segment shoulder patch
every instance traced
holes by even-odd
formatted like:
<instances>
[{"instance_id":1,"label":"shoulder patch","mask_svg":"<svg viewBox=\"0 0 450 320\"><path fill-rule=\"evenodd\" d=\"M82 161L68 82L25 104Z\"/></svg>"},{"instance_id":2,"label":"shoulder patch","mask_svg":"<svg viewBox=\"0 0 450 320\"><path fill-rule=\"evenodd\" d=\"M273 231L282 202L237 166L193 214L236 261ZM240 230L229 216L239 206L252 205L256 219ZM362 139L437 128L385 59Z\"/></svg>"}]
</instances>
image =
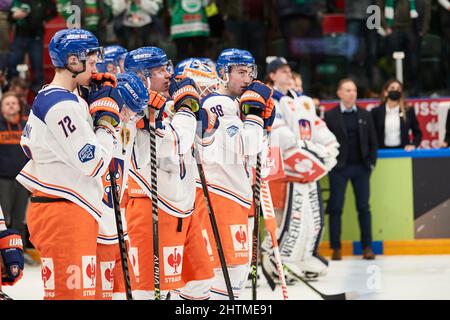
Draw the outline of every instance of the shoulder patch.
<instances>
[{"instance_id":1,"label":"shoulder patch","mask_svg":"<svg viewBox=\"0 0 450 320\"><path fill-rule=\"evenodd\" d=\"M235 136L238 131L239 131L239 128L237 126L233 125L229 127L226 130L228 135L231 137Z\"/></svg>"},{"instance_id":2,"label":"shoulder patch","mask_svg":"<svg viewBox=\"0 0 450 320\"><path fill-rule=\"evenodd\" d=\"M90 144L86 144L78 153L79 160L83 163L85 163L91 160L95 157L95 146Z\"/></svg>"},{"instance_id":3,"label":"shoulder patch","mask_svg":"<svg viewBox=\"0 0 450 320\"><path fill-rule=\"evenodd\" d=\"M32 108L33 114L43 122L45 123L45 119L46 115L51 108L58 103L64 101L73 101L78 103L78 99L76 95L64 89L60 88L53 88L47 90L41 91L36 97L33 103Z\"/></svg>"}]
</instances>

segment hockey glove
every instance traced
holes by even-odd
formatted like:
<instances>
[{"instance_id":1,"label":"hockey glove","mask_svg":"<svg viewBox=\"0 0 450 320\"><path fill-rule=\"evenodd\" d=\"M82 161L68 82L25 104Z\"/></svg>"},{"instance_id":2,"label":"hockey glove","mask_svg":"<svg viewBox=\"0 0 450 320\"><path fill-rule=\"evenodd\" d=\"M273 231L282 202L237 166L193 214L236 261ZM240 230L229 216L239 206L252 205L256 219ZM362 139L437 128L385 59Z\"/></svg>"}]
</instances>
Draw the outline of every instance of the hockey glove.
<instances>
[{"instance_id":1,"label":"hockey glove","mask_svg":"<svg viewBox=\"0 0 450 320\"><path fill-rule=\"evenodd\" d=\"M16 230L10 229L9 230L1 231L0 234L0 253L3 264L1 276L2 280L2 284L7 285L12 285L16 283L21 278L23 274L24 264L23 249L22 238Z\"/></svg>"},{"instance_id":2,"label":"hockey glove","mask_svg":"<svg viewBox=\"0 0 450 320\"><path fill-rule=\"evenodd\" d=\"M94 126L98 127L97 126L101 123L108 123L114 127L118 126L120 122L120 117L119 115L125 103L119 93L117 89L109 85L105 85L99 89L90 93L87 100L90 109L90 113L93 117L94 121Z\"/></svg>"},{"instance_id":3,"label":"hockey glove","mask_svg":"<svg viewBox=\"0 0 450 320\"><path fill-rule=\"evenodd\" d=\"M271 132L272 128L272 125L274 121L276 113L274 102L272 98L269 98L267 102L266 106L263 112L262 113L262 118L264 122L264 128L268 131L266 132Z\"/></svg>"},{"instance_id":4,"label":"hockey glove","mask_svg":"<svg viewBox=\"0 0 450 320\"><path fill-rule=\"evenodd\" d=\"M200 97L198 92L196 86L195 82L190 78L187 77L183 79L179 79L172 78L169 88L169 92L174 101L174 109L176 113L182 106L189 108L192 112L196 113L199 109L200 101Z\"/></svg>"},{"instance_id":5,"label":"hockey glove","mask_svg":"<svg viewBox=\"0 0 450 320\"><path fill-rule=\"evenodd\" d=\"M259 81L255 81L249 85L246 90L242 95L240 99L240 106L242 111L245 115L252 114L259 116L262 116L262 113L266 107L267 102L271 98L273 91L270 87Z\"/></svg>"},{"instance_id":6,"label":"hockey glove","mask_svg":"<svg viewBox=\"0 0 450 320\"><path fill-rule=\"evenodd\" d=\"M100 87L101 86L105 86L107 85L116 88L117 84L117 80L115 76L113 74L107 73L95 73L97 74L93 74L91 78L92 83Z\"/></svg>"},{"instance_id":7,"label":"hockey glove","mask_svg":"<svg viewBox=\"0 0 450 320\"><path fill-rule=\"evenodd\" d=\"M219 118L213 113L208 110L201 108L198 112L197 130L196 131L197 136L202 139L211 137L215 132L217 129L219 125Z\"/></svg>"}]
</instances>

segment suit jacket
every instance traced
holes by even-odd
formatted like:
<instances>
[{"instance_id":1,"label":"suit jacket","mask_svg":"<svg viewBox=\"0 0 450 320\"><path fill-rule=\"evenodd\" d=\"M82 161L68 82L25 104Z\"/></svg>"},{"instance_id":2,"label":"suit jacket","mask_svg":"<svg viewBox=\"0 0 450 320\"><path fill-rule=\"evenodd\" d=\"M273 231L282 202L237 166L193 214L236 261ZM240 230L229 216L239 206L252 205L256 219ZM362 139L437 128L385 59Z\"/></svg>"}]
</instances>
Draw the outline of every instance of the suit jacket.
<instances>
[{"instance_id":1,"label":"suit jacket","mask_svg":"<svg viewBox=\"0 0 450 320\"><path fill-rule=\"evenodd\" d=\"M417 147L420 145L422 138L422 133L417 119L413 108L408 108L406 111L406 121L402 118L400 118L401 145L398 147L403 148L407 145L412 144ZM385 124L386 110L385 103L371 110L376 131L377 135L378 144L379 148L386 148L385 143ZM409 134L411 128L413 135L413 141L410 141Z\"/></svg>"},{"instance_id":2,"label":"suit jacket","mask_svg":"<svg viewBox=\"0 0 450 320\"><path fill-rule=\"evenodd\" d=\"M376 165L377 151L377 140L372 117L369 111L357 106L357 114L359 126L360 149L364 164L369 168ZM328 127L336 137L340 145L339 150L339 154L337 158L337 164L335 168L338 169L346 166L348 155L348 144L347 131L340 107L339 105L325 113L325 121Z\"/></svg>"}]
</instances>

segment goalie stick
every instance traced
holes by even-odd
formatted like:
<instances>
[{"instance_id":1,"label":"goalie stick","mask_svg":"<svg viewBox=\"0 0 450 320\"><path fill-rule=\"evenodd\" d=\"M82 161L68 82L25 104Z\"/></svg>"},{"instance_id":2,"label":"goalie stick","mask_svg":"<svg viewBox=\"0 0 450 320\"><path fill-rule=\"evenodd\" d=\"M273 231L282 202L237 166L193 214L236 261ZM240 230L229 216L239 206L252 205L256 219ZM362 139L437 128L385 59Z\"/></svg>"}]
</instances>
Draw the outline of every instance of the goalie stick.
<instances>
[{"instance_id":1,"label":"goalie stick","mask_svg":"<svg viewBox=\"0 0 450 320\"><path fill-rule=\"evenodd\" d=\"M322 299L327 300L354 300L358 298L358 294L357 293L352 291L350 292L335 294L330 294L332 295L322 293L310 284L302 277L291 270L288 266L284 265L284 269L288 274L304 283L307 286L321 297Z\"/></svg>"},{"instance_id":2,"label":"goalie stick","mask_svg":"<svg viewBox=\"0 0 450 320\"><path fill-rule=\"evenodd\" d=\"M208 212L210 219L213 232L215 240L217 245L217 249L226 286L228 295L230 300L234 300L234 296L228 271L219 232L212 205L211 201L207 187L207 183L204 171L199 153L196 147L194 145L193 151L196 162L199 175L201 182L203 193L206 203Z\"/></svg>"},{"instance_id":3,"label":"goalie stick","mask_svg":"<svg viewBox=\"0 0 450 320\"><path fill-rule=\"evenodd\" d=\"M116 179L114 174L115 172L114 159L112 159L109 168L109 172L111 184L113 205L115 216L118 237L118 241L123 274L124 278L126 296L127 300L133 300L129 273L128 262L127 258L128 258L127 250L124 235L122 219L120 210L119 191L117 187Z\"/></svg>"}]
</instances>

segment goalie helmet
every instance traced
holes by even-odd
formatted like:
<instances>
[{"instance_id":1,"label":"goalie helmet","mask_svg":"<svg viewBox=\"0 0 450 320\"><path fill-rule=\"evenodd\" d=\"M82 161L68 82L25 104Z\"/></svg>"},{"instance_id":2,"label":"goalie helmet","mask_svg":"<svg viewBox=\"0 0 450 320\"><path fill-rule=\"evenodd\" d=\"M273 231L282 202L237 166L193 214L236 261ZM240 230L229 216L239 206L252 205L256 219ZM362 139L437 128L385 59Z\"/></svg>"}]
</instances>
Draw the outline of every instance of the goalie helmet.
<instances>
[{"instance_id":1,"label":"goalie helmet","mask_svg":"<svg viewBox=\"0 0 450 320\"><path fill-rule=\"evenodd\" d=\"M183 78L188 77L192 79L196 84L199 91L201 98L217 90L218 86L218 80L217 73L207 65L203 63L198 59L194 58L188 58L177 64L174 70L174 76L178 78Z\"/></svg>"}]
</instances>

